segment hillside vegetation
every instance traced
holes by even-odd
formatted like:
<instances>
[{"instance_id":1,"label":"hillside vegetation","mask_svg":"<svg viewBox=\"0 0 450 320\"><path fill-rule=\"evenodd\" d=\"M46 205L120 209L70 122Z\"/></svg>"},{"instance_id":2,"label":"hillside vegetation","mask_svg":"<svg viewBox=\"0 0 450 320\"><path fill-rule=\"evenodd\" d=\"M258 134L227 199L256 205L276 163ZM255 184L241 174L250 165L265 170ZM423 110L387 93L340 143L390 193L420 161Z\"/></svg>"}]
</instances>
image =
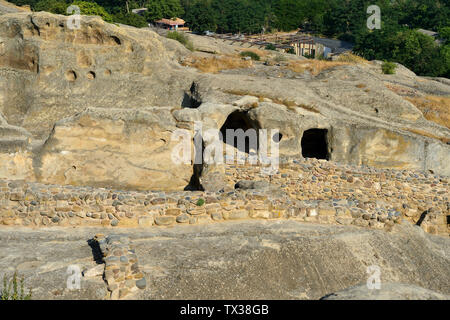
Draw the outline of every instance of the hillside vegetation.
<instances>
[{"instance_id":1,"label":"hillside vegetation","mask_svg":"<svg viewBox=\"0 0 450 320\"><path fill-rule=\"evenodd\" d=\"M112 21L142 27L160 18L180 17L186 20L190 28L195 32L212 31L219 33L245 33L252 34L276 31L290 31L300 28L314 34L355 42L355 52L369 60L377 59L401 63L419 75L450 77L450 45L447 40L450 34L450 8L446 0L378 0L374 1L364 0L195 0L144 0L138 1L96 0L87 2L77 1L82 13L99 15L106 21ZM73 3L67 0L11 0L18 5L30 5L33 10L42 10L60 14L66 14L66 7ZM366 13L369 5L379 5L381 12L381 29L369 30L367 26L367 20L371 14ZM418 27L439 32L442 39L442 46L438 45L433 37L417 32ZM132 9L142 7L149 8L142 16L130 13Z\"/></svg>"}]
</instances>

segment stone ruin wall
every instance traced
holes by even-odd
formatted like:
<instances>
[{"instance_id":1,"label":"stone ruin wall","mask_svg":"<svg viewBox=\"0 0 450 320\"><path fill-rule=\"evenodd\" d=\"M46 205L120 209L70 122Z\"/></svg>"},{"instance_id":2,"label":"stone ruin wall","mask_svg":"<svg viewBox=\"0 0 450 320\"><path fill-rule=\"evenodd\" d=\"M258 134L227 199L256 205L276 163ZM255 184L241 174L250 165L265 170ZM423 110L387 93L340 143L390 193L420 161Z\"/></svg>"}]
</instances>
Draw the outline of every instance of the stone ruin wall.
<instances>
[{"instance_id":1,"label":"stone ruin wall","mask_svg":"<svg viewBox=\"0 0 450 320\"><path fill-rule=\"evenodd\" d=\"M420 225L428 233L449 236L449 180L443 176L415 171L348 166L314 159L290 161L281 165L278 173L269 177L262 174L258 166L230 165L225 168L229 186L219 192L188 191L168 192L136 191L118 191L102 188L49 185L19 181L0 180L0 223L13 226L18 225L31 227L72 226L137 227L167 226L210 223L231 220L254 219L289 219L316 223L352 225L371 228L390 230L404 219ZM234 189L234 184L245 179L260 180L261 186L254 189Z\"/></svg>"}]
</instances>

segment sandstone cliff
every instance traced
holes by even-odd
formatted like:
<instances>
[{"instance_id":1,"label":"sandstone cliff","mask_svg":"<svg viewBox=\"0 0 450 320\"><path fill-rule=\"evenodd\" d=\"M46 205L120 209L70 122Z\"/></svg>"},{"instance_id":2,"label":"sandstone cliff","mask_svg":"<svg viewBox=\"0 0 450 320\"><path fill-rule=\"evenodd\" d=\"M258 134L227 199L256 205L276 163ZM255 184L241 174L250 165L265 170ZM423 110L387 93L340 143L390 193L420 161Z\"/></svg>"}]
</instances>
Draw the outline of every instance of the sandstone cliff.
<instances>
[{"instance_id":1,"label":"sandstone cliff","mask_svg":"<svg viewBox=\"0 0 450 320\"><path fill-rule=\"evenodd\" d=\"M419 77L399 64L396 75L383 75L379 61L321 62L260 50L263 62L241 60L239 50L257 50L198 36L191 36L199 50L191 52L178 43L149 30L104 23L99 17L82 16L80 29L69 28L67 16L4 9L0 4L0 66L0 224L15 228L1 227L0 234L3 255L0 259L0 268L24 272L37 291L36 298L112 298L100 277L85 283L83 290L75 293L54 286L63 283L67 266L75 263L92 268L91 249L85 245L96 226L99 232L128 233L120 227L142 227L131 232L142 260L142 271L152 282L139 298L270 298L301 299L371 297L406 298L414 289L415 297L448 299L448 256L449 212L450 140L449 107L450 83L449 79ZM222 164L173 163L174 146L173 133L181 128L190 134L190 149L193 156L213 146L216 141L203 135L197 150L191 141L199 137L194 125L201 123L204 131L211 129L278 129L279 133L267 137L270 142L279 142L280 168L267 176L260 166ZM372 294L359 285L366 280L366 266L380 265L387 290ZM52 230L23 231L20 227L56 227ZM108 285L123 285L127 282L108 280ZM63 227L78 227L76 234Z\"/></svg>"},{"instance_id":2,"label":"sandstone cliff","mask_svg":"<svg viewBox=\"0 0 450 320\"><path fill-rule=\"evenodd\" d=\"M234 111L242 112L253 128L281 129L280 156L302 158L302 138L308 129L323 129L328 159L349 164L401 169L429 170L444 175L450 175L449 148L450 129L444 125L427 120L424 115L406 96L449 96L450 88L447 80L422 78L400 66L396 75L382 75L379 62L340 65L320 72L293 73L283 67L260 64L213 74L201 72L183 63L187 59L215 56L202 53L192 53L176 42L160 36L150 30L107 24L97 17L82 16L81 27L73 30L67 26L68 17L45 13L20 12L0 16L0 75L1 159L6 165L1 168L0 177L53 183L141 189L181 190L195 172L192 166L161 165L170 159L170 134L176 128L192 129L192 122L199 119L209 128L221 129ZM149 116L155 129L128 131L137 123L146 123ZM205 185L210 172L224 172L221 168L203 169ZM151 150L151 154L134 163L129 159ZM133 146L108 149L109 145L122 145L132 140ZM106 157L110 159L94 169L93 164ZM169 184L160 183L170 176L173 181ZM127 110L127 117L120 117L121 110ZM131 177L116 179L120 173ZM143 166L144 158L153 164ZM149 177L138 181L133 176ZM79 121L88 118L98 119L90 121ZM113 179L110 172L117 173Z\"/></svg>"}]
</instances>

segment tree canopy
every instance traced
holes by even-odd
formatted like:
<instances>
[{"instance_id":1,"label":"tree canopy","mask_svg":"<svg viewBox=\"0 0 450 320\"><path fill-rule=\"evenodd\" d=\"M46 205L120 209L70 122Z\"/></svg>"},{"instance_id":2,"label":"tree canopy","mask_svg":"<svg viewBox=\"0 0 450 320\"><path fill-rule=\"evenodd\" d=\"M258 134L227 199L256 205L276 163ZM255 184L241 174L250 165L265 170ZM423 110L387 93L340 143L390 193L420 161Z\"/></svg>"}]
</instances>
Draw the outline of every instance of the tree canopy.
<instances>
[{"instance_id":1,"label":"tree canopy","mask_svg":"<svg viewBox=\"0 0 450 320\"><path fill-rule=\"evenodd\" d=\"M81 14L95 14L100 16L106 21L118 22L140 27L159 19L178 17L185 19L191 29L196 32L211 31L222 33L256 33L276 31L291 31L299 28L317 35L355 42L355 51L367 59L391 60L403 64L419 74L435 76L449 76L450 64L450 11L449 0L128 0L90 0L74 2L80 4ZM29 4L33 10L42 10L60 14L66 14L66 9L71 0L9 0L18 5ZM381 8L381 30L368 30L366 23L368 17L367 6L376 4ZM432 38L417 31L418 27L439 32L442 39L448 39L439 45ZM143 7L149 8L142 16L130 13L129 10Z\"/></svg>"}]
</instances>

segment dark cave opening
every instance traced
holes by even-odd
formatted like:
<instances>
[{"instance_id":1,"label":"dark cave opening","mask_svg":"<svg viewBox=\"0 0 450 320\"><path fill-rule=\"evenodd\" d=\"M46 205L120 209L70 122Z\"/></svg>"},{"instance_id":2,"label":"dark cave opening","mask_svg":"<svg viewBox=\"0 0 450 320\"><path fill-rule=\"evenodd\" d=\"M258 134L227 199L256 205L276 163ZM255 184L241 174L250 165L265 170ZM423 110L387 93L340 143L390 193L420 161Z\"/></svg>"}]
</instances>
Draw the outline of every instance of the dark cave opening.
<instances>
[{"instance_id":1,"label":"dark cave opening","mask_svg":"<svg viewBox=\"0 0 450 320\"><path fill-rule=\"evenodd\" d=\"M320 129L315 128L304 131L301 142L302 154L303 158L312 158L329 160L328 142L327 138L328 130L326 129Z\"/></svg>"},{"instance_id":2,"label":"dark cave opening","mask_svg":"<svg viewBox=\"0 0 450 320\"><path fill-rule=\"evenodd\" d=\"M220 130L222 135L222 141L232 146L242 152L249 154L256 154L258 150L259 142L258 131L259 127L257 123L250 118L247 111L242 111L238 110L231 113L227 118ZM232 134L227 140L227 129L232 129L233 131L228 133L228 134Z\"/></svg>"}]
</instances>

